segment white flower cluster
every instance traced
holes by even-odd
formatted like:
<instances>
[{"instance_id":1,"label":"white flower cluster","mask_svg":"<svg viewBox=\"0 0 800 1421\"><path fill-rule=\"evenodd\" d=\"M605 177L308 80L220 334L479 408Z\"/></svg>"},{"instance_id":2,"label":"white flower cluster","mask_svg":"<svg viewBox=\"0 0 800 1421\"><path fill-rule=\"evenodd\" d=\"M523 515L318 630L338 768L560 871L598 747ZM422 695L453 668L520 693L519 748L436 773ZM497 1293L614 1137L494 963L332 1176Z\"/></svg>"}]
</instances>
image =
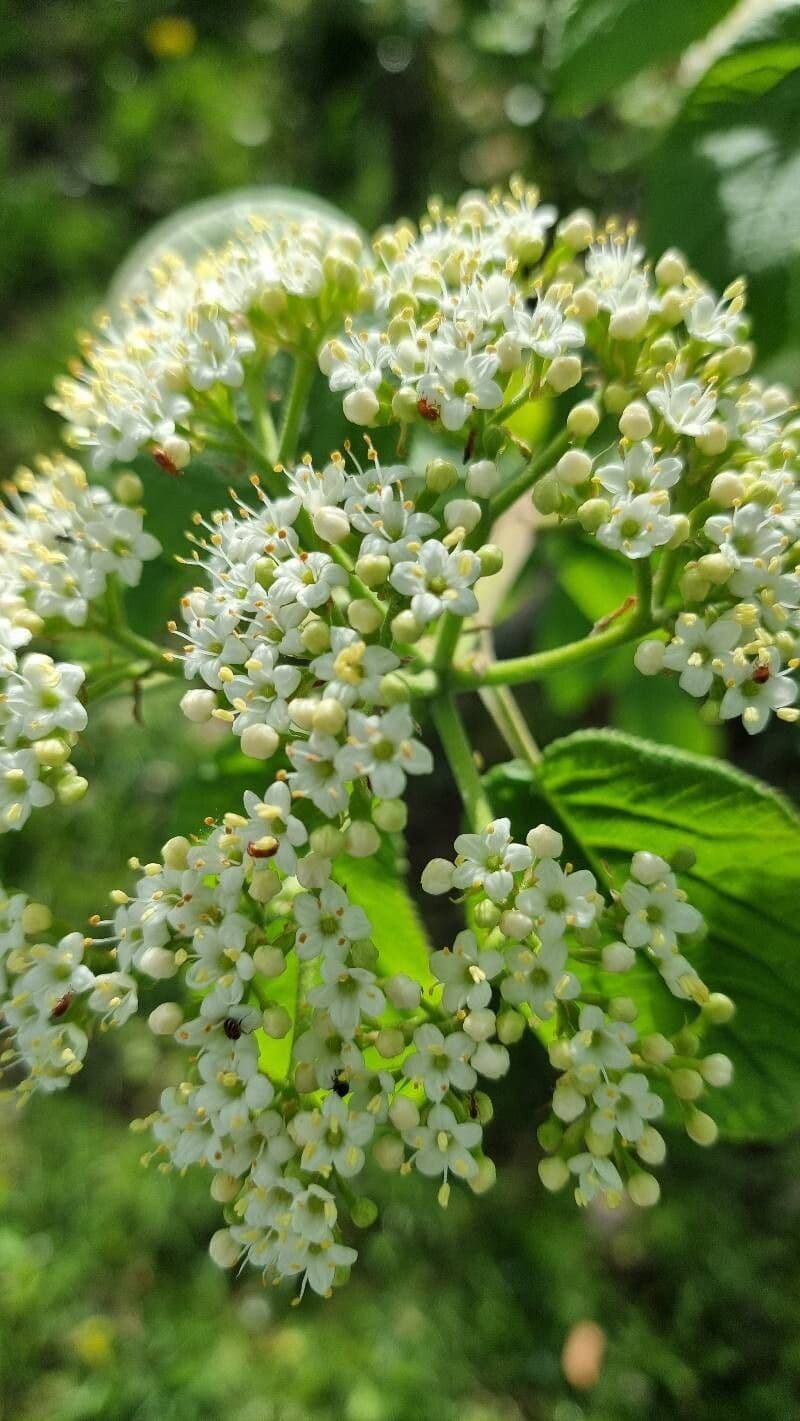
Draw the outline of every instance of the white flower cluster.
<instances>
[{"instance_id":1,"label":"white flower cluster","mask_svg":"<svg viewBox=\"0 0 800 1421\"><path fill-rule=\"evenodd\" d=\"M474 587L484 568L495 570L490 547L471 551L466 542L480 520L480 506L469 500L453 500L444 507L444 523L418 507L423 479L403 464L382 467L371 445L366 469L354 464L352 473L338 454L319 472L308 461L287 474L292 497L271 501L262 491L256 509L237 499L237 510L218 514L198 543L198 554L211 586L194 588L183 600L186 676L200 676L209 690L188 692L181 704L190 719L201 721L213 715L229 722L247 754L268 759L282 747L292 764L290 783L331 819L347 805L346 782L366 775L374 795L391 801L402 795L407 775L430 772L431 753L416 741L397 647L416 641L446 610L462 616L478 610ZM346 537L352 553L342 556L340 546Z\"/></svg>"},{"instance_id":2,"label":"white flower cluster","mask_svg":"<svg viewBox=\"0 0 800 1421\"><path fill-rule=\"evenodd\" d=\"M250 366L260 369L279 350L309 349L312 354L327 329L341 321L344 310L359 309L363 242L354 226L309 213L306 218L255 218L222 249L189 268L178 256L166 256L139 297L105 320L96 338L86 342L78 375L61 378L50 404L69 422L69 443L88 450L93 469L102 470L115 461L127 462L148 448L168 471L183 469L195 448L203 448L205 431L236 430L237 422L248 417L246 404L238 400Z\"/></svg>"},{"instance_id":3,"label":"white flower cluster","mask_svg":"<svg viewBox=\"0 0 800 1421\"><path fill-rule=\"evenodd\" d=\"M555 211L539 205L536 191L514 184L509 196L466 195L453 214L433 209L417 234L407 224L378 236L373 318L349 324L323 348L319 361L334 391L344 391L344 415L360 425L439 423L495 457L507 442L502 412L572 390L560 457L540 478L533 495L541 511L578 526L624 558L656 561L657 621L673 635L668 648L648 643L636 662L648 674L660 669L676 672L689 694L711 698L722 719L740 717L749 733L763 729L772 711L793 720L800 645L800 485L798 481L800 426L786 392L748 377L753 349L745 344L744 285L736 281L719 301L689 270L677 252L665 252L652 271L633 235L612 225L597 235L590 215L576 212L558 226L551 250L545 250ZM495 466L489 486L478 472L479 492L492 493L501 479ZM678 597L668 598L676 578Z\"/></svg>"},{"instance_id":4,"label":"white flower cluster","mask_svg":"<svg viewBox=\"0 0 800 1421\"><path fill-rule=\"evenodd\" d=\"M139 581L143 560L154 558L160 550L158 542L142 529L141 511L118 504L104 488L89 487L82 469L70 459L40 460L36 472L24 470L2 488L6 501L0 505L0 832L21 829L33 809L50 804L57 793L63 802L72 802L84 792L86 783L69 762L70 753L88 719L80 697L85 672L79 664L54 662L50 656L26 649L35 637L59 627L80 628L86 624L91 604L102 596L112 575L131 587Z\"/></svg>"},{"instance_id":5,"label":"white flower cluster","mask_svg":"<svg viewBox=\"0 0 800 1421\"><path fill-rule=\"evenodd\" d=\"M574 1178L576 1202L584 1206L600 1195L613 1208L626 1194L637 1205L653 1205L659 1197L659 1183L646 1167L661 1164L666 1152L664 1139L652 1123L664 1113L664 1095L677 1099L688 1135L700 1144L712 1144L718 1132L713 1119L695 1104L707 1086L728 1085L732 1075L730 1059L718 1053L700 1056L701 1039L706 1025L728 1020L734 1008L728 998L710 992L681 949L703 928L702 916L689 904L666 860L645 851L633 855L630 878L606 903L591 872L561 865L562 836L545 824L530 831L524 844L512 842L510 820L498 819L481 834L465 834L456 839L456 860L433 859L423 874L423 888L432 893L456 892L463 895L474 929L460 934L451 950L433 955L432 966L443 987L442 1004L463 1020L457 1035L478 1043L468 1055L470 1066L501 1076L509 1064L506 1046L520 1039L526 1027L552 1023L549 1050L551 1063L558 1072L550 1117L538 1133L547 1155L539 1165L543 1184L555 1191ZM672 994L699 1007L697 1021L671 1039L656 1030L636 1028L640 1010L634 998L613 993L614 975L630 971L640 953L654 963ZM428 1070L424 1086L430 1097L437 1075Z\"/></svg>"},{"instance_id":6,"label":"white flower cluster","mask_svg":"<svg viewBox=\"0 0 800 1421\"><path fill-rule=\"evenodd\" d=\"M46 906L29 901L23 893L7 893L0 884L0 1035L5 1038L0 1059L0 1072L18 1075L17 1091L24 1097L36 1090L48 1092L64 1088L83 1065L90 1033L97 1027L122 1026L137 1009L136 983L128 974L115 970L95 974L83 959L93 941L74 931L55 942L43 939L49 937L53 919Z\"/></svg>"}]
</instances>

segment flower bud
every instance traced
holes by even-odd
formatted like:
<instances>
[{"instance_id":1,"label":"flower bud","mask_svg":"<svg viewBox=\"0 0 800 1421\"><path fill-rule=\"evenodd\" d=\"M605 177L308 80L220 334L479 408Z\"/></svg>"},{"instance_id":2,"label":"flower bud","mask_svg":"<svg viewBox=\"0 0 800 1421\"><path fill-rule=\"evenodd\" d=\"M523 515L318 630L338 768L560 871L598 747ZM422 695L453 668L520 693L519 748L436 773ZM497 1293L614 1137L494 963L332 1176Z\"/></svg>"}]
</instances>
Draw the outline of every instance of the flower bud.
<instances>
[{"instance_id":1,"label":"flower bud","mask_svg":"<svg viewBox=\"0 0 800 1421\"><path fill-rule=\"evenodd\" d=\"M599 497L587 500L577 508L576 515L583 529L588 533L596 533L599 528L611 518L611 505L605 498Z\"/></svg>"},{"instance_id":2,"label":"flower bud","mask_svg":"<svg viewBox=\"0 0 800 1421\"><path fill-rule=\"evenodd\" d=\"M612 339L625 341L634 339L640 335L645 327L649 318L649 310L646 300L641 300L629 306L623 306L611 314L609 325L609 333Z\"/></svg>"},{"instance_id":3,"label":"flower bud","mask_svg":"<svg viewBox=\"0 0 800 1421\"><path fill-rule=\"evenodd\" d=\"M723 352L720 358L720 372L723 378L735 378L746 374L752 366L754 355L754 350L752 346L747 344L738 344Z\"/></svg>"},{"instance_id":4,"label":"flower bud","mask_svg":"<svg viewBox=\"0 0 800 1421\"><path fill-rule=\"evenodd\" d=\"M321 733L336 736L343 728L346 722L347 714L346 708L340 700L334 696L324 696L316 706L312 719L313 729Z\"/></svg>"},{"instance_id":5,"label":"flower bud","mask_svg":"<svg viewBox=\"0 0 800 1421\"><path fill-rule=\"evenodd\" d=\"M28 936L37 936L49 929L53 921L50 909L45 905L34 902L28 902L22 910L21 922L24 933Z\"/></svg>"},{"instance_id":6,"label":"flower bud","mask_svg":"<svg viewBox=\"0 0 800 1421\"><path fill-rule=\"evenodd\" d=\"M704 454L711 457L716 456L724 452L728 443L728 434L725 426L720 420L712 420L701 433L695 436L695 442L699 450Z\"/></svg>"},{"instance_id":7,"label":"flower bud","mask_svg":"<svg viewBox=\"0 0 800 1421\"><path fill-rule=\"evenodd\" d=\"M412 644L418 641L422 635L424 628L420 626L410 610L404 610L396 615L392 621L391 626L392 636L394 640L402 645Z\"/></svg>"},{"instance_id":8,"label":"flower bud","mask_svg":"<svg viewBox=\"0 0 800 1421\"><path fill-rule=\"evenodd\" d=\"M421 997L421 985L406 974L398 973L385 980L383 985L386 996L392 1005L399 1010L414 1010L418 1007Z\"/></svg>"},{"instance_id":9,"label":"flower bud","mask_svg":"<svg viewBox=\"0 0 800 1421\"><path fill-rule=\"evenodd\" d=\"M580 286L573 292L572 303L575 313L580 321L587 322L593 320L598 314L599 305L595 292L588 286Z\"/></svg>"},{"instance_id":10,"label":"flower bud","mask_svg":"<svg viewBox=\"0 0 800 1421\"><path fill-rule=\"evenodd\" d=\"M675 1053L672 1043L661 1033L653 1033L641 1039L640 1048L640 1053L645 1061L653 1065L662 1065L669 1061Z\"/></svg>"},{"instance_id":11,"label":"flower bud","mask_svg":"<svg viewBox=\"0 0 800 1421\"><path fill-rule=\"evenodd\" d=\"M539 480L533 488L532 497L533 504L539 512L546 516L559 512L563 502L563 493L556 477L552 474L548 474Z\"/></svg>"},{"instance_id":12,"label":"flower bud","mask_svg":"<svg viewBox=\"0 0 800 1421\"><path fill-rule=\"evenodd\" d=\"M634 950L622 942L615 942L604 947L602 951L602 965L604 970L614 973L626 972L632 968L636 960L636 954Z\"/></svg>"},{"instance_id":13,"label":"flower bud","mask_svg":"<svg viewBox=\"0 0 800 1421\"><path fill-rule=\"evenodd\" d=\"M654 1127L646 1125L636 1144L636 1152L645 1163L656 1166L661 1164L666 1156L666 1144L662 1136Z\"/></svg>"},{"instance_id":14,"label":"flower bud","mask_svg":"<svg viewBox=\"0 0 800 1421\"><path fill-rule=\"evenodd\" d=\"M217 703L216 693L212 690L193 689L186 692L180 702L180 707L185 717L192 722L198 724L204 723L210 720Z\"/></svg>"},{"instance_id":15,"label":"flower bud","mask_svg":"<svg viewBox=\"0 0 800 1421\"><path fill-rule=\"evenodd\" d=\"M424 868L420 880L423 891L434 896L442 895L451 891L454 868L452 863L442 858L434 858Z\"/></svg>"},{"instance_id":16,"label":"flower bud","mask_svg":"<svg viewBox=\"0 0 800 1421\"><path fill-rule=\"evenodd\" d=\"M268 903L277 896L281 889L283 883L274 869L260 867L254 873L248 889L249 896L255 901L261 903Z\"/></svg>"},{"instance_id":17,"label":"flower bud","mask_svg":"<svg viewBox=\"0 0 800 1421\"><path fill-rule=\"evenodd\" d=\"M364 584L371 589L381 586L386 582L391 571L391 561L386 555L366 555L359 558L355 565L355 573Z\"/></svg>"},{"instance_id":18,"label":"flower bud","mask_svg":"<svg viewBox=\"0 0 800 1421\"><path fill-rule=\"evenodd\" d=\"M560 857L563 852L563 839L560 833L543 823L530 830L526 837L526 844L538 859L555 859Z\"/></svg>"},{"instance_id":19,"label":"flower bud","mask_svg":"<svg viewBox=\"0 0 800 1421\"><path fill-rule=\"evenodd\" d=\"M366 597L352 600L347 607L347 615L350 626L363 635L369 635L376 631L382 624L384 620L384 610Z\"/></svg>"},{"instance_id":20,"label":"flower bud","mask_svg":"<svg viewBox=\"0 0 800 1421\"><path fill-rule=\"evenodd\" d=\"M87 779L73 772L60 780L55 788L60 803L68 807L78 803L85 795L90 787Z\"/></svg>"},{"instance_id":21,"label":"flower bud","mask_svg":"<svg viewBox=\"0 0 800 1421\"><path fill-rule=\"evenodd\" d=\"M502 549L494 544L484 544L477 551L477 555L481 569L481 576L486 577L493 576L500 572L504 564L504 555Z\"/></svg>"},{"instance_id":22,"label":"flower bud","mask_svg":"<svg viewBox=\"0 0 800 1421\"><path fill-rule=\"evenodd\" d=\"M648 437L652 431L652 421L648 407L641 401L634 401L626 406L619 418L619 428L622 435L627 438L638 442Z\"/></svg>"},{"instance_id":23,"label":"flower bud","mask_svg":"<svg viewBox=\"0 0 800 1421\"><path fill-rule=\"evenodd\" d=\"M701 575L696 564L688 564L681 577L679 585L681 596L684 602L695 602L704 600L710 588L710 582Z\"/></svg>"},{"instance_id":24,"label":"flower bud","mask_svg":"<svg viewBox=\"0 0 800 1421\"><path fill-rule=\"evenodd\" d=\"M161 447L168 460L177 470L181 470L187 466L191 458L191 448L187 440L177 435L173 435L164 440Z\"/></svg>"},{"instance_id":25,"label":"flower bud","mask_svg":"<svg viewBox=\"0 0 800 1421\"><path fill-rule=\"evenodd\" d=\"M468 1185L472 1193L476 1195L481 1195L489 1191L494 1185L496 1181L496 1167L493 1161L485 1155L478 1160L478 1171L467 1180Z\"/></svg>"},{"instance_id":26,"label":"flower bud","mask_svg":"<svg viewBox=\"0 0 800 1421\"><path fill-rule=\"evenodd\" d=\"M709 1147L716 1143L719 1133L718 1127L711 1116L701 1110L693 1110L688 1116L685 1125L687 1135L697 1144L703 1147Z\"/></svg>"},{"instance_id":27,"label":"flower bud","mask_svg":"<svg viewBox=\"0 0 800 1421\"><path fill-rule=\"evenodd\" d=\"M383 1059L390 1060L400 1055L405 1047L405 1038L402 1030L395 1028L383 1028L377 1034L375 1041L375 1047L378 1053Z\"/></svg>"},{"instance_id":28,"label":"flower bud","mask_svg":"<svg viewBox=\"0 0 800 1421\"><path fill-rule=\"evenodd\" d=\"M686 1101L693 1101L702 1095L704 1087L703 1079L698 1071L688 1068L678 1068L672 1072L670 1079L673 1090L678 1099Z\"/></svg>"},{"instance_id":29,"label":"flower bud","mask_svg":"<svg viewBox=\"0 0 800 1421\"><path fill-rule=\"evenodd\" d=\"M165 948L157 947L150 947L145 950L139 961L139 970L145 975L157 980L164 980L172 977L178 972L179 964L174 953Z\"/></svg>"},{"instance_id":30,"label":"flower bud","mask_svg":"<svg viewBox=\"0 0 800 1421\"><path fill-rule=\"evenodd\" d=\"M425 478L426 486L432 493L441 494L447 491L459 481L459 472L454 462L441 458L435 458L427 464Z\"/></svg>"},{"instance_id":31,"label":"flower bud","mask_svg":"<svg viewBox=\"0 0 800 1421\"><path fill-rule=\"evenodd\" d=\"M378 829L386 833L400 833L406 828L408 813L404 800L395 799L382 801L373 808L373 819Z\"/></svg>"},{"instance_id":32,"label":"flower bud","mask_svg":"<svg viewBox=\"0 0 800 1421\"><path fill-rule=\"evenodd\" d=\"M169 1036L174 1034L182 1024L184 1018L182 1009L178 1003L169 1001L160 1004L151 1011L147 1019L148 1025L153 1034L161 1036Z\"/></svg>"},{"instance_id":33,"label":"flower bud","mask_svg":"<svg viewBox=\"0 0 800 1421\"><path fill-rule=\"evenodd\" d=\"M474 910L475 923L482 930L490 931L498 925L502 917L501 909L490 900L484 899L477 904Z\"/></svg>"},{"instance_id":34,"label":"flower bud","mask_svg":"<svg viewBox=\"0 0 800 1421\"><path fill-rule=\"evenodd\" d=\"M481 506L473 500L465 499L453 499L444 508L444 520L448 530L452 531L458 528L462 528L467 535L479 524L482 514Z\"/></svg>"},{"instance_id":35,"label":"flower bud","mask_svg":"<svg viewBox=\"0 0 800 1421\"><path fill-rule=\"evenodd\" d=\"M633 998L627 996L611 997L608 1006L608 1015L611 1020L631 1023L637 1019L639 1010L638 1005Z\"/></svg>"},{"instance_id":36,"label":"flower bud","mask_svg":"<svg viewBox=\"0 0 800 1421\"><path fill-rule=\"evenodd\" d=\"M714 1025L726 1025L733 1017L736 1010L735 1004L727 995L714 991L703 1005L702 1009L703 1015Z\"/></svg>"},{"instance_id":37,"label":"flower bud","mask_svg":"<svg viewBox=\"0 0 800 1421\"><path fill-rule=\"evenodd\" d=\"M164 864L167 868L180 871L186 868L188 855L191 846L189 840L183 836L174 836L163 845L161 853Z\"/></svg>"},{"instance_id":38,"label":"flower bud","mask_svg":"<svg viewBox=\"0 0 800 1421\"><path fill-rule=\"evenodd\" d=\"M393 417L400 423L409 423L418 415L418 397L414 385L404 385L399 388L392 397L391 409Z\"/></svg>"},{"instance_id":39,"label":"flower bud","mask_svg":"<svg viewBox=\"0 0 800 1421\"><path fill-rule=\"evenodd\" d=\"M315 828L310 834L309 845L313 853L325 859L334 859L342 852L344 841L344 836L341 830L332 823L326 823Z\"/></svg>"},{"instance_id":40,"label":"flower bud","mask_svg":"<svg viewBox=\"0 0 800 1421\"><path fill-rule=\"evenodd\" d=\"M131 471L123 471L115 480L113 486L113 493L118 502L127 507L134 507L141 503L144 493L144 486L138 475Z\"/></svg>"},{"instance_id":41,"label":"flower bud","mask_svg":"<svg viewBox=\"0 0 800 1421\"><path fill-rule=\"evenodd\" d=\"M563 393L577 384L581 380L582 366L579 357L572 355L560 355L553 360L545 376L546 382L557 394Z\"/></svg>"},{"instance_id":42,"label":"flower bud","mask_svg":"<svg viewBox=\"0 0 800 1421\"><path fill-rule=\"evenodd\" d=\"M497 1080L507 1074L510 1066L510 1058L507 1049L498 1043L483 1038L470 1058L470 1063L477 1072L491 1080Z\"/></svg>"},{"instance_id":43,"label":"flower bud","mask_svg":"<svg viewBox=\"0 0 800 1421\"><path fill-rule=\"evenodd\" d=\"M581 401L573 406L567 415L566 426L568 434L575 439L587 439L597 430L600 420L600 415L594 403L590 401Z\"/></svg>"},{"instance_id":44,"label":"flower bud","mask_svg":"<svg viewBox=\"0 0 800 1421\"><path fill-rule=\"evenodd\" d=\"M559 460L555 467L555 474L559 481L570 486L577 486L586 482L592 473L592 459L584 450L574 448L567 451Z\"/></svg>"},{"instance_id":45,"label":"flower bud","mask_svg":"<svg viewBox=\"0 0 800 1421\"><path fill-rule=\"evenodd\" d=\"M363 1196L354 1200L350 1206L350 1217L354 1225L360 1229L367 1229L374 1223L378 1216L378 1205L370 1198Z\"/></svg>"},{"instance_id":46,"label":"flower bud","mask_svg":"<svg viewBox=\"0 0 800 1421\"><path fill-rule=\"evenodd\" d=\"M262 1028L270 1038L278 1040L283 1039L288 1033L292 1026L292 1019L288 1012L283 1006L276 1004L266 1008L262 1014Z\"/></svg>"},{"instance_id":47,"label":"flower bud","mask_svg":"<svg viewBox=\"0 0 800 1421\"><path fill-rule=\"evenodd\" d=\"M269 979L275 978L283 974L286 968L286 957L279 947L267 944L260 944L253 953L253 959L257 972Z\"/></svg>"},{"instance_id":48,"label":"flower bud","mask_svg":"<svg viewBox=\"0 0 800 1421\"><path fill-rule=\"evenodd\" d=\"M724 1088L731 1084L733 1077L733 1064L728 1056L721 1053L712 1053L699 1063L701 1073L705 1082L715 1088Z\"/></svg>"},{"instance_id":49,"label":"flower bud","mask_svg":"<svg viewBox=\"0 0 800 1421\"><path fill-rule=\"evenodd\" d=\"M502 1010L497 1017L497 1032L498 1038L503 1045L508 1046L516 1044L522 1037L526 1028L525 1019L519 1012L509 1007Z\"/></svg>"},{"instance_id":50,"label":"flower bud","mask_svg":"<svg viewBox=\"0 0 800 1421\"><path fill-rule=\"evenodd\" d=\"M346 539L350 532L350 522L343 509L333 506L324 506L315 512L312 519L313 528L318 537L329 544L337 544Z\"/></svg>"},{"instance_id":51,"label":"flower bud","mask_svg":"<svg viewBox=\"0 0 800 1421\"><path fill-rule=\"evenodd\" d=\"M351 422L362 426L369 425L374 421L380 411L380 404L374 392L367 387L353 389L348 392L343 401L343 411L346 418Z\"/></svg>"},{"instance_id":52,"label":"flower bud","mask_svg":"<svg viewBox=\"0 0 800 1421\"><path fill-rule=\"evenodd\" d=\"M380 835L374 824L367 821L352 821L345 832L344 841L345 853L352 857L359 858L369 857L377 853L380 846Z\"/></svg>"},{"instance_id":53,"label":"flower bud","mask_svg":"<svg viewBox=\"0 0 800 1421\"><path fill-rule=\"evenodd\" d=\"M504 937L513 941L522 941L532 932L533 926L532 920L528 915L517 910L510 910L503 912L499 925L500 930Z\"/></svg>"},{"instance_id":54,"label":"flower bud","mask_svg":"<svg viewBox=\"0 0 800 1421\"><path fill-rule=\"evenodd\" d=\"M660 1196L660 1186L658 1180L651 1174L641 1171L631 1176L627 1183L628 1194L632 1202L639 1207L651 1207L658 1203Z\"/></svg>"},{"instance_id":55,"label":"flower bud","mask_svg":"<svg viewBox=\"0 0 800 1421\"><path fill-rule=\"evenodd\" d=\"M723 508L729 508L744 497L745 491L745 483L741 476L732 471L723 471L715 476L710 485L709 496L712 501Z\"/></svg>"},{"instance_id":56,"label":"flower bud","mask_svg":"<svg viewBox=\"0 0 800 1421\"><path fill-rule=\"evenodd\" d=\"M659 303L659 308L662 319L668 326L673 327L681 322L685 313L687 303L684 293L676 288L669 288L662 296Z\"/></svg>"},{"instance_id":57,"label":"flower bud","mask_svg":"<svg viewBox=\"0 0 800 1421\"><path fill-rule=\"evenodd\" d=\"M659 284L663 286L672 286L680 284L684 279L687 273L687 266L683 255L676 249L670 248L660 257L655 267L655 276Z\"/></svg>"},{"instance_id":58,"label":"flower bud","mask_svg":"<svg viewBox=\"0 0 800 1421\"><path fill-rule=\"evenodd\" d=\"M241 1257L242 1250L228 1229L220 1229L211 1236L208 1248L209 1254L213 1262L220 1268L229 1269L235 1267Z\"/></svg>"},{"instance_id":59,"label":"flower bud","mask_svg":"<svg viewBox=\"0 0 800 1421\"><path fill-rule=\"evenodd\" d=\"M575 253L585 250L591 243L594 235L594 226L592 214L585 209L579 209L566 216L559 224L557 229L558 235L567 246Z\"/></svg>"},{"instance_id":60,"label":"flower bud","mask_svg":"<svg viewBox=\"0 0 800 1421\"><path fill-rule=\"evenodd\" d=\"M399 1170L405 1159L405 1148L402 1140L396 1136L387 1134L378 1138L373 1145L373 1157L380 1168L387 1172L393 1172Z\"/></svg>"},{"instance_id":61,"label":"flower bud","mask_svg":"<svg viewBox=\"0 0 800 1421\"><path fill-rule=\"evenodd\" d=\"M720 586L729 580L733 573L734 569L730 561L721 553L703 555L697 562L697 570L703 578L714 586Z\"/></svg>"},{"instance_id":62,"label":"flower bud","mask_svg":"<svg viewBox=\"0 0 800 1421\"><path fill-rule=\"evenodd\" d=\"M44 767L53 768L64 766L70 758L70 746L66 741L57 737L49 737L45 739L35 741L31 747L39 764Z\"/></svg>"},{"instance_id":63,"label":"flower bud","mask_svg":"<svg viewBox=\"0 0 800 1421\"><path fill-rule=\"evenodd\" d=\"M319 704L318 700L308 697L296 697L289 704L289 713L292 720L299 728L310 732L313 728L313 720Z\"/></svg>"},{"instance_id":64,"label":"flower bud","mask_svg":"<svg viewBox=\"0 0 800 1421\"><path fill-rule=\"evenodd\" d=\"M488 1008L474 1010L468 1013L463 1023L463 1031L474 1041L479 1042L488 1041L496 1032L496 1020L495 1013Z\"/></svg>"},{"instance_id":65,"label":"flower bud","mask_svg":"<svg viewBox=\"0 0 800 1421\"><path fill-rule=\"evenodd\" d=\"M472 497L489 498L494 494L499 486L500 476L496 463L491 460L483 459L469 465L466 476L466 490Z\"/></svg>"},{"instance_id":66,"label":"flower bud","mask_svg":"<svg viewBox=\"0 0 800 1421\"><path fill-rule=\"evenodd\" d=\"M212 1177L210 1188L211 1197L220 1204L230 1203L236 1198L242 1186L242 1180L224 1172L216 1172Z\"/></svg>"},{"instance_id":67,"label":"flower bud","mask_svg":"<svg viewBox=\"0 0 800 1421\"><path fill-rule=\"evenodd\" d=\"M559 1192L568 1182L570 1177L569 1170L565 1162L561 1157L556 1155L539 1161L538 1166L538 1173L543 1186L550 1192Z\"/></svg>"},{"instance_id":68,"label":"flower bud","mask_svg":"<svg viewBox=\"0 0 800 1421\"><path fill-rule=\"evenodd\" d=\"M279 742L279 736L272 726L265 724L251 724L244 729L240 738L240 742L242 753L254 759L265 760L270 758L278 748Z\"/></svg>"}]
</instances>

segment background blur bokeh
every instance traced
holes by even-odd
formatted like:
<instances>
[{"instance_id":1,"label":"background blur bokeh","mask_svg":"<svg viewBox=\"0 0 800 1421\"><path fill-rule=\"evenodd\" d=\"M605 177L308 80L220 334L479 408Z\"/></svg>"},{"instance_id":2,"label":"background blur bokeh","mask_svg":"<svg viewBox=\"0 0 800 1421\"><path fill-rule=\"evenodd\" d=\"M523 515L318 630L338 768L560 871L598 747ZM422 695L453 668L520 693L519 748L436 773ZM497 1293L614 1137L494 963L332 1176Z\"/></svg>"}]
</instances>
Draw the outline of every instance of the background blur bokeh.
<instances>
[{"instance_id":1,"label":"background blur bokeh","mask_svg":"<svg viewBox=\"0 0 800 1421\"><path fill-rule=\"evenodd\" d=\"M677 243L715 284L746 272L764 370L800 384L800 6L763 0L381 0L203 0L174 8L131 0L6 0L0 7L0 451L6 470L59 436L43 401L126 253L159 219L195 200L241 186L284 183L321 194L367 226L421 210L430 192L449 198L521 171L562 207L581 204L638 218L652 249ZM65 1098L36 1100L23 1122L0 1119L0 1414L5 1421L518 1421L667 1421L789 1421L800 1409L800 1143L703 1153L674 1142L658 1211L577 1214L570 1199L546 1197L536 1181L535 1125L546 1093L546 1062L533 1041L502 1088L489 1144L500 1168L497 1190L479 1199L457 1190L444 1213L423 1180L381 1183L382 1225L358 1241L363 1257L349 1286L327 1304L311 1298L295 1311L287 1294L217 1272L204 1252L218 1215L202 1177L179 1180L139 1167L142 1144L125 1122L149 1109L175 1067L152 1037L132 1024L120 1042L106 1043ZM42 814L1 851L0 878L46 895L74 925L102 906L128 851L151 859L166 835L236 801L244 782L238 761L216 743L177 735L176 693L170 685L148 697L142 726L125 698L106 704L84 740L93 791L51 828ZM737 760L800 799L800 758L785 734L746 743L702 722L688 699L632 674L625 650L604 664L574 669L531 693L529 704L543 740L585 724L605 724ZM556 536L522 572L499 637L502 652L544 646L578 635L613 603L615 567L596 546L571 550ZM435 825L459 813L446 783L424 787L412 816L409 855L416 866L437 848ZM153 489L153 528L173 544L202 491L147 477ZM176 584L171 578L141 590L139 611L166 621ZM488 762L499 751L475 710L474 734Z\"/></svg>"}]
</instances>

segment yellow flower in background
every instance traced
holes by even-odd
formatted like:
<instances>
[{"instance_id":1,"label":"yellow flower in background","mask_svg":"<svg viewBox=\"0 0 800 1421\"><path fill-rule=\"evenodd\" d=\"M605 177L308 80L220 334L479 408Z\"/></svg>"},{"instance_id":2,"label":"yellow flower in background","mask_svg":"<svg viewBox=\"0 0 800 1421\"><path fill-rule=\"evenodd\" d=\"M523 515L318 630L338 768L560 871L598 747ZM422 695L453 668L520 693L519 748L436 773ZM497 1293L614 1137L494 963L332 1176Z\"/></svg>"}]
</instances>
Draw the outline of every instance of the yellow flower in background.
<instances>
[{"instance_id":1,"label":"yellow flower in background","mask_svg":"<svg viewBox=\"0 0 800 1421\"><path fill-rule=\"evenodd\" d=\"M145 43L152 54L158 59L173 59L186 57L194 50L197 40L197 31L191 20L183 16L175 15L165 15L154 20L147 28L144 35Z\"/></svg>"}]
</instances>

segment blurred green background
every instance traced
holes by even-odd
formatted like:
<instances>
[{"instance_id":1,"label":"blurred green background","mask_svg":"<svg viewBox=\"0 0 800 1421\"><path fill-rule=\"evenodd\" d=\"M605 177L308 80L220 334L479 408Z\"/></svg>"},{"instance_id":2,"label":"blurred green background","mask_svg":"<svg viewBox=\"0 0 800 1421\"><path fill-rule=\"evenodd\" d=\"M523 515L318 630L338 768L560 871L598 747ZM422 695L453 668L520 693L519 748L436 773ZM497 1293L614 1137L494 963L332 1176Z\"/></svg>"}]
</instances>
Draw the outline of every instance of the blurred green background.
<instances>
[{"instance_id":1,"label":"blurred green background","mask_svg":"<svg viewBox=\"0 0 800 1421\"><path fill-rule=\"evenodd\" d=\"M194 200L250 184L284 183L322 194L368 226L421 210L431 191L449 198L521 171L556 202L638 217L651 250L677 243L715 284L747 273L762 368L774 379L800 378L800 6L765 0L302 0L212 0L174 8L128 0L8 0L0 6L0 450L6 471L59 437L43 401L126 253L158 220ZM480 1200L458 1191L443 1213L422 1180L378 1182L383 1222L364 1238L352 1283L327 1305L311 1298L295 1311L287 1294L218 1273L204 1253L218 1216L202 1177L181 1180L142 1170L127 1120L147 1111L177 1068L143 1026L104 1044L66 1098L36 1101L24 1121L0 1116L0 1416L3 1421L307 1421L667 1421L790 1421L800 1409L800 1143L707 1153L674 1142L658 1211L577 1214L570 1199L546 1197L536 1181L535 1126L547 1092L547 1064L531 1041L502 1088L488 1141L499 1167L498 1189ZM128 851L151 859L166 835L236 801L246 780L226 744L180 732L174 687L151 692L139 725L126 698L104 705L82 746L92 791L84 803L0 845L0 878L48 896L74 925L103 906ZM737 760L800 799L800 755L785 731L745 742L702 723L688 699L634 675L624 651L605 665L576 669L529 693L528 706L544 741L580 725L605 724ZM499 637L503 654L578 636L614 602L616 567L596 546L572 547L554 536L522 572ZM172 549L193 505L220 497L211 477L187 490L142 471L151 486L155 529ZM416 868L438 848L425 825L459 813L444 782L433 815L428 787L411 819L410 858ZM161 574L133 598L133 617L160 627L181 577ZM474 735L488 762L501 752L474 707Z\"/></svg>"}]
</instances>

